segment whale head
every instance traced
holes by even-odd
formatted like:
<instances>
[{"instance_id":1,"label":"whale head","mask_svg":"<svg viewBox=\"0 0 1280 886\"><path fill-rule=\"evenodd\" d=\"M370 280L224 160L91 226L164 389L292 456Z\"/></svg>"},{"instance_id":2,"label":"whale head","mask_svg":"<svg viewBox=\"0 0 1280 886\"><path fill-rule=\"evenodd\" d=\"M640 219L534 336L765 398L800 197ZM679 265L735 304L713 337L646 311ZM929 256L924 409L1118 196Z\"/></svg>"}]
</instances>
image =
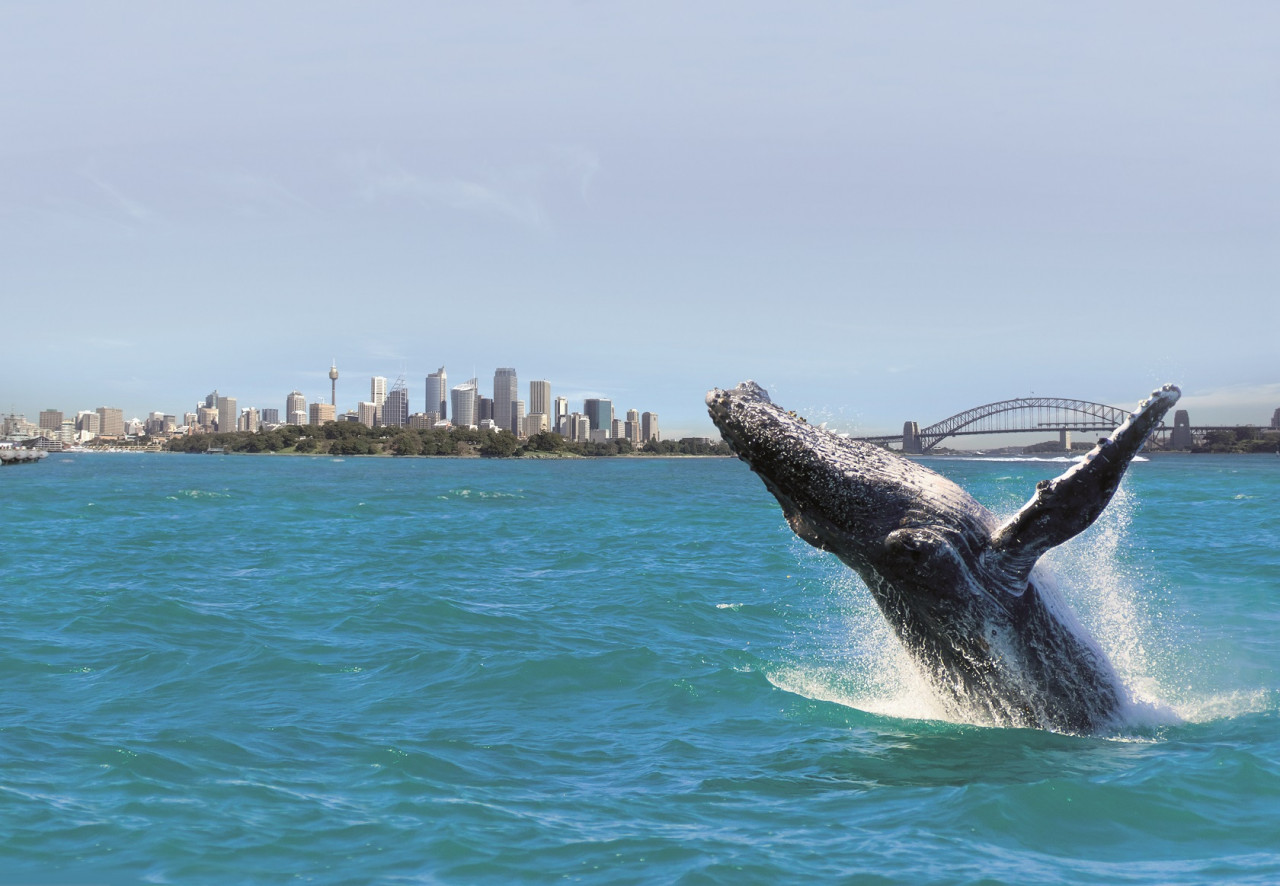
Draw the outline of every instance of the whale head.
<instances>
[{"instance_id":1,"label":"whale head","mask_svg":"<svg viewBox=\"0 0 1280 886\"><path fill-rule=\"evenodd\" d=\"M734 453L757 473L777 500L794 532L808 543L831 552L869 578L868 572L889 578L903 591L918 590L930 595L974 584L968 575L978 561L979 547L997 523L993 517L956 484L925 468L884 449L836 435L772 403L766 390L751 380L729 390L713 389L705 398L710 415ZM919 603L919 594L909 595Z\"/></svg>"}]
</instances>

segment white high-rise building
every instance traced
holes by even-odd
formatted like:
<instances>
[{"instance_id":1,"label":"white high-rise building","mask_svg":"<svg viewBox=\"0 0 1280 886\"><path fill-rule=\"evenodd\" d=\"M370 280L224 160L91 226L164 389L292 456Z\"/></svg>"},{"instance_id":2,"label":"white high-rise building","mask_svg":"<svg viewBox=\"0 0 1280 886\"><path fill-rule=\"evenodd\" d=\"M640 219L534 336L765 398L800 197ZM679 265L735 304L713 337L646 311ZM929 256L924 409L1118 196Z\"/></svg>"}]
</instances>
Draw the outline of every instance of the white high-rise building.
<instances>
[{"instance_id":1,"label":"white high-rise building","mask_svg":"<svg viewBox=\"0 0 1280 886\"><path fill-rule=\"evenodd\" d=\"M375 417L375 425L379 425L383 424L382 410L387 396L387 379L384 377L376 376L371 378L370 390L371 392L370 401L374 403L376 412Z\"/></svg>"},{"instance_id":2,"label":"white high-rise building","mask_svg":"<svg viewBox=\"0 0 1280 886\"><path fill-rule=\"evenodd\" d=\"M293 425L307 425L307 404L305 396L300 392L295 390L287 396L285 414L287 423Z\"/></svg>"},{"instance_id":3,"label":"white high-rise building","mask_svg":"<svg viewBox=\"0 0 1280 886\"><path fill-rule=\"evenodd\" d=\"M453 426L461 428L473 427L477 425L476 414L477 392L473 381L453 387L451 391L451 401L450 408Z\"/></svg>"},{"instance_id":4,"label":"white high-rise building","mask_svg":"<svg viewBox=\"0 0 1280 886\"><path fill-rule=\"evenodd\" d=\"M240 417L239 430L252 433L257 431L259 427L259 413L257 409L251 407L243 410Z\"/></svg>"},{"instance_id":5,"label":"white high-rise building","mask_svg":"<svg viewBox=\"0 0 1280 886\"><path fill-rule=\"evenodd\" d=\"M518 382L515 368L506 367L496 369L494 377L494 418L496 427L517 433L518 429L513 426L513 406L518 396Z\"/></svg>"},{"instance_id":6,"label":"white high-rise building","mask_svg":"<svg viewBox=\"0 0 1280 886\"><path fill-rule=\"evenodd\" d=\"M559 431L563 421L569 414L567 397L559 396L554 399L552 414L550 414L551 422L551 427Z\"/></svg>"},{"instance_id":7,"label":"white high-rise building","mask_svg":"<svg viewBox=\"0 0 1280 886\"><path fill-rule=\"evenodd\" d=\"M426 385L424 411L429 412L435 412L441 420L448 416L447 401L449 393L447 385L447 373L443 365L436 372L428 375L426 379Z\"/></svg>"},{"instance_id":8,"label":"white high-rise building","mask_svg":"<svg viewBox=\"0 0 1280 886\"><path fill-rule=\"evenodd\" d=\"M373 427L376 421L376 407L372 402L366 401L362 401L358 403L357 412L357 421L362 424L368 427Z\"/></svg>"}]
</instances>

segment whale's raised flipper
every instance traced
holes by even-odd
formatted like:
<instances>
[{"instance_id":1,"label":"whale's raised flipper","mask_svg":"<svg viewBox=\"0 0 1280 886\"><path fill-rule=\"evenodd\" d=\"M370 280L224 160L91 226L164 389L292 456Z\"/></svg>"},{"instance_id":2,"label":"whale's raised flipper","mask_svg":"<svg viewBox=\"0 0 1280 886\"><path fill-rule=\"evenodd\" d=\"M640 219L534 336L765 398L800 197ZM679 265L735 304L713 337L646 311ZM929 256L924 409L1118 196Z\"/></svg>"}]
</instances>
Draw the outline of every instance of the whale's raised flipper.
<instances>
[{"instance_id":1,"label":"whale's raised flipper","mask_svg":"<svg viewBox=\"0 0 1280 886\"><path fill-rule=\"evenodd\" d=\"M1015 584L1025 583L1036 562L1045 552L1077 535L1093 523L1113 496L1129 463L1180 396L1180 390L1174 385L1166 385L1152 393L1108 439L1102 441L1080 462L1055 479L1039 483L1033 497L1022 509L993 532L988 547L988 563L1010 578Z\"/></svg>"}]
</instances>

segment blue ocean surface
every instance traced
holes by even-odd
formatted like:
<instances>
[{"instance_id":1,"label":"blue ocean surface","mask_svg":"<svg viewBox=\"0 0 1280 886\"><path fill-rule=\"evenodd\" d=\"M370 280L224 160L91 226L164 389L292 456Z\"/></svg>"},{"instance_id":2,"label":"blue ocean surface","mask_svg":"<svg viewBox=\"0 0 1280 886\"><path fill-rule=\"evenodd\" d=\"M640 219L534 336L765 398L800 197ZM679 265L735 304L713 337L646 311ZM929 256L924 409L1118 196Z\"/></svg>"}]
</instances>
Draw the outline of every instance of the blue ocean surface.
<instances>
[{"instance_id":1,"label":"blue ocean surface","mask_svg":"<svg viewBox=\"0 0 1280 886\"><path fill-rule=\"evenodd\" d=\"M501 460L55 454L38 465L0 470L0 676L0 883L975 883L1268 884L1280 881L1280 457L1156 455L1133 465L1114 503L1088 532L1049 555L1063 591L1149 713L1109 735L1076 736L944 720L859 581L845 567L794 538L762 483L735 459ZM1000 514L1012 513L1064 462L926 459Z\"/></svg>"}]
</instances>

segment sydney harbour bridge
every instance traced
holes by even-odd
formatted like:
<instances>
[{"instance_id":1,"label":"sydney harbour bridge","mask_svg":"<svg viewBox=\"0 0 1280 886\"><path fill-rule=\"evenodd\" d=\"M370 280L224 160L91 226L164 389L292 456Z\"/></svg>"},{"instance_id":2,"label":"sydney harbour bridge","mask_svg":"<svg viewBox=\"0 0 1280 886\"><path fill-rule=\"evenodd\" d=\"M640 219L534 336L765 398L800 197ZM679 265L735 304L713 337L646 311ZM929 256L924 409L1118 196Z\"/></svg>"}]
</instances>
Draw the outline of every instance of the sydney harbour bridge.
<instances>
[{"instance_id":1,"label":"sydney harbour bridge","mask_svg":"<svg viewBox=\"0 0 1280 886\"><path fill-rule=\"evenodd\" d=\"M995 402L975 407L923 428L913 421L905 422L902 435L887 435L852 438L882 445L898 445L904 453L921 454L932 452L946 439L965 436L1057 432L1062 450L1070 449L1072 432L1108 435L1128 418L1130 410L1089 401L1035 396ZM1195 437L1218 428L1190 427L1187 410L1176 410L1173 428L1162 423L1155 433L1158 438L1164 438L1168 449L1190 449Z\"/></svg>"}]
</instances>

